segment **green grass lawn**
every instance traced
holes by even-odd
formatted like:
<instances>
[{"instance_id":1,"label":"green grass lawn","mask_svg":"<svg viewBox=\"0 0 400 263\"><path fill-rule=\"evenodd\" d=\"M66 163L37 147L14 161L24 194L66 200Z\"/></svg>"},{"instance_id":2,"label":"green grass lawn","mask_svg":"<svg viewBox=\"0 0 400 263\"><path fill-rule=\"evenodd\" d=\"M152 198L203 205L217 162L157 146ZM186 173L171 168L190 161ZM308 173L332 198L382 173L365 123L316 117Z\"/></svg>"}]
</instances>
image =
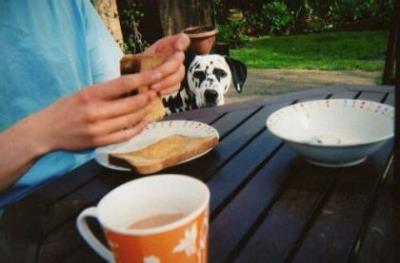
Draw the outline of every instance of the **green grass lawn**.
<instances>
[{"instance_id":1,"label":"green grass lawn","mask_svg":"<svg viewBox=\"0 0 400 263\"><path fill-rule=\"evenodd\" d=\"M253 39L243 48L231 50L231 56L245 63L248 67L253 68L278 69L276 68L289 69L310 69L333 70L351 70L356 69L369 71L382 70L384 63L386 44L388 33L383 31L364 31L362 32L330 32L310 34L283 36L276 36Z\"/></svg>"}]
</instances>

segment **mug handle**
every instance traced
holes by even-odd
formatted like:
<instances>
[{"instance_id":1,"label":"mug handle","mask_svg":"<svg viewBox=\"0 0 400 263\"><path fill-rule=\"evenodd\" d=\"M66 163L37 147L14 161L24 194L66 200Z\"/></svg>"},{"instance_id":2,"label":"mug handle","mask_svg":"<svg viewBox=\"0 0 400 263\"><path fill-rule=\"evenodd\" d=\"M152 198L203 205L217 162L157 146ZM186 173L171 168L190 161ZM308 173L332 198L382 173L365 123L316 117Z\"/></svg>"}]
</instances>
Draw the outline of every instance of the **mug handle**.
<instances>
[{"instance_id":1,"label":"mug handle","mask_svg":"<svg viewBox=\"0 0 400 263\"><path fill-rule=\"evenodd\" d=\"M82 211L79 215L76 221L76 225L79 232L82 237L92 249L104 259L108 262L114 262L114 258L113 255L109 249L105 247L102 243L98 241L98 239L94 236L87 223L86 218L91 217L93 217L97 219L97 208L95 207L89 207Z\"/></svg>"}]
</instances>

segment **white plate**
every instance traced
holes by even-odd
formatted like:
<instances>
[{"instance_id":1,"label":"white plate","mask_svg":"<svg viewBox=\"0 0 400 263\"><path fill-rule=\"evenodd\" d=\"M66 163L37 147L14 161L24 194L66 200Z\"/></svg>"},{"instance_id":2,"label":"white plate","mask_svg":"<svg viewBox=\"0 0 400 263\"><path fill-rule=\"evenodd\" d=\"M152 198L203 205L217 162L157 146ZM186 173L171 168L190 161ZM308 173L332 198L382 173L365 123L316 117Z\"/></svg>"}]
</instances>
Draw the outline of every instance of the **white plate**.
<instances>
[{"instance_id":1,"label":"white plate","mask_svg":"<svg viewBox=\"0 0 400 263\"><path fill-rule=\"evenodd\" d=\"M143 132L126 142L120 143L98 148L95 151L95 160L101 165L108 168L116 170L127 171L131 169L110 164L108 161L108 154L113 153L122 153L129 152L141 149L165 137L175 134L177 134L194 137L202 137L215 136L219 138L218 130L204 123L194 121L178 120L172 121L163 121L151 123L145 128ZM187 162L202 156L212 150L212 147L200 154L180 162L179 164Z\"/></svg>"}]
</instances>

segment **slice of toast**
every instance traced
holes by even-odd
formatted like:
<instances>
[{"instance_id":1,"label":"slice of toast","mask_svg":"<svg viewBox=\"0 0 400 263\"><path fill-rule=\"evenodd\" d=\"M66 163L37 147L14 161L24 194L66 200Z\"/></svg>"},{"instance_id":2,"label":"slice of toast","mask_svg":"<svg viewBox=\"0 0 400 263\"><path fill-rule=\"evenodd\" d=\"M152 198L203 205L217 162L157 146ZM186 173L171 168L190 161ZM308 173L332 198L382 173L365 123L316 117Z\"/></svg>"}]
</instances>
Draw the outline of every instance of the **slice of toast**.
<instances>
[{"instance_id":1,"label":"slice of toast","mask_svg":"<svg viewBox=\"0 0 400 263\"><path fill-rule=\"evenodd\" d=\"M124 167L129 167L141 174L148 174L157 172L165 168L173 166L185 160L202 153L218 144L218 139L216 136L202 137L191 137L176 134L168 136L142 149L127 153L115 154L109 154L109 163L112 164Z\"/></svg>"},{"instance_id":2,"label":"slice of toast","mask_svg":"<svg viewBox=\"0 0 400 263\"><path fill-rule=\"evenodd\" d=\"M138 73L139 72L152 69L156 67L165 61L167 57L160 55L144 55L126 55L121 59L120 64L120 69L121 75ZM144 119L149 122L159 120L163 118L165 114L165 110L162 101L160 97L153 100L151 106L152 110ZM143 87L139 87L137 91L140 93L147 91L149 87L145 86Z\"/></svg>"}]
</instances>

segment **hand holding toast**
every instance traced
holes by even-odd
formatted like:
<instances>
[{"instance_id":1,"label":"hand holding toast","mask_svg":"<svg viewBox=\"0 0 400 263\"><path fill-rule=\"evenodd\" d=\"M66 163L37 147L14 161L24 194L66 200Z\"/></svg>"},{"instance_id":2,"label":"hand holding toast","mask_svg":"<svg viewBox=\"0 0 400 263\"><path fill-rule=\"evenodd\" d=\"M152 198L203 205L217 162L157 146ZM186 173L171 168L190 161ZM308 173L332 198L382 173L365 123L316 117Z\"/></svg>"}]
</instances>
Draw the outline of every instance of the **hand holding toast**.
<instances>
[{"instance_id":1,"label":"hand holding toast","mask_svg":"<svg viewBox=\"0 0 400 263\"><path fill-rule=\"evenodd\" d=\"M37 133L37 141L43 142L45 150L49 151L61 149L66 150L76 150L121 142L129 139L140 132L144 128L146 124L143 118L150 110L149 104L156 96L154 92L150 91L134 96L124 97L123 95L143 85L148 85L161 76L147 72L142 74L129 75L122 77L100 84L87 87L76 94L69 97L63 98L57 101L39 113L33 115L24 121L33 124L40 124L40 128ZM35 131L34 127L31 131Z\"/></svg>"},{"instance_id":2,"label":"hand holding toast","mask_svg":"<svg viewBox=\"0 0 400 263\"><path fill-rule=\"evenodd\" d=\"M143 119L149 110L148 104L157 95L152 90L136 96L125 97L121 96L143 85L148 85L162 78L160 74L149 71L141 74L129 75L101 84L90 86L73 95L60 99L46 108L23 119L4 131L0 132L0 154L2 158L0 169L0 191L14 183L39 157L49 152L57 150L77 150L124 141L139 133L145 126Z\"/></svg>"},{"instance_id":3,"label":"hand holding toast","mask_svg":"<svg viewBox=\"0 0 400 263\"><path fill-rule=\"evenodd\" d=\"M182 34L180 35L167 37L157 42L142 54L128 54L123 57L120 62L120 69L121 75L134 74L139 74L143 72L155 70L162 74L164 78L149 86L143 86L138 88L137 90L139 94L152 90L156 91L158 93L158 97L151 102L151 111L146 115L144 119L149 122L153 121L157 121L163 118L165 114L165 111L161 96L177 91L183 78L185 73L185 69L183 65L184 55L183 51L188 45L189 41L186 35ZM129 95L133 95L138 93L130 93Z\"/></svg>"},{"instance_id":4,"label":"hand holding toast","mask_svg":"<svg viewBox=\"0 0 400 263\"><path fill-rule=\"evenodd\" d=\"M84 88L78 93L66 98L60 99L42 111L31 116L26 122L40 124L40 128L36 135L39 142L43 142L40 148L45 152L61 149L66 150L77 150L121 142L130 139L141 131L146 125L144 118L151 110L150 103L156 96L155 90L162 94L174 91L179 85L184 73L183 63L184 57L183 51L190 44L187 35L181 34L174 36L169 36L158 41L144 53L149 54L163 54L166 58L165 62L155 68L135 74L125 75L113 80ZM152 88L135 96L123 96L143 86L149 86ZM35 128L30 130L34 132Z\"/></svg>"},{"instance_id":5,"label":"hand holding toast","mask_svg":"<svg viewBox=\"0 0 400 263\"><path fill-rule=\"evenodd\" d=\"M185 57L184 52L190 44L190 40L188 36L183 34L174 35L165 37L157 41L144 52L145 55L161 55L167 57L164 63L154 69L161 71L164 77L155 83L151 85L151 89L155 90L161 95L166 95L174 92L178 90L180 86L180 83L184 77L185 71L183 63Z\"/></svg>"}]
</instances>

